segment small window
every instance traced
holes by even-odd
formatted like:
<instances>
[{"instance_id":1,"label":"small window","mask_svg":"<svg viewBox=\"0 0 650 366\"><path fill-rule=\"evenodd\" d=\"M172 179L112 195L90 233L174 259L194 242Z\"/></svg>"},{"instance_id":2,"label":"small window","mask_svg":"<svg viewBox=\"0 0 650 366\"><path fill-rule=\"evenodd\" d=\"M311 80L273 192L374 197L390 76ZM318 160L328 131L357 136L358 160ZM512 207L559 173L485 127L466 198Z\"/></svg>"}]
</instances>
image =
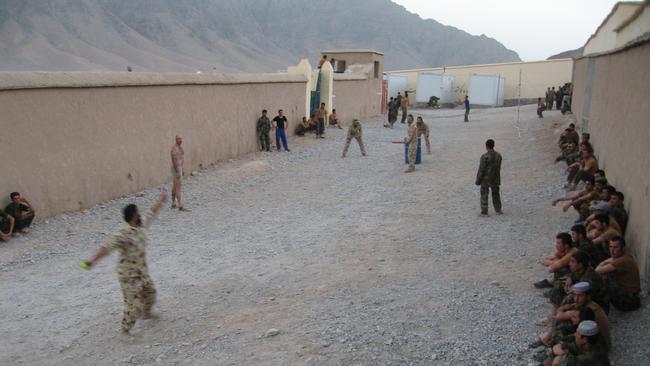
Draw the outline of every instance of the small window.
<instances>
[{"instance_id":1,"label":"small window","mask_svg":"<svg viewBox=\"0 0 650 366\"><path fill-rule=\"evenodd\" d=\"M379 61L374 61L374 78L377 79L379 78L379 70L380 66Z\"/></svg>"},{"instance_id":2,"label":"small window","mask_svg":"<svg viewBox=\"0 0 650 366\"><path fill-rule=\"evenodd\" d=\"M333 65L334 67L334 72L337 73L344 73L346 68L346 64L345 60L336 60L335 64Z\"/></svg>"}]
</instances>

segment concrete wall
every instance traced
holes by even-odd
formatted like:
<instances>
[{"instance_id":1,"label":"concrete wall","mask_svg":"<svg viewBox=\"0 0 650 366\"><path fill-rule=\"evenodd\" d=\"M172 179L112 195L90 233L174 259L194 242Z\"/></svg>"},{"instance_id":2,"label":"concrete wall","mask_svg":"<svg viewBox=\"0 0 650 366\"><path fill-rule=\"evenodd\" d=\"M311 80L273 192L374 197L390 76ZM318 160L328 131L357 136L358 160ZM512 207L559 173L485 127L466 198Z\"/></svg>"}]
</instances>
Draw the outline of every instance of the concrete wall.
<instances>
[{"instance_id":1,"label":"concrete wall","mask_svg":"<svg viewBox=\"0 0 650 366\"><path fill-rule=\"evenodd\" d=\"M35 204L41 217L86 208L103 201L170 181L170 152L176 132L184 136L186 174L202 166L257 150L257 142L255 133L256 121L262 109L267 108L271 119L280 107L284 110L290 124L288 132L293 133L295 125L305 113L306 79L301 76L277 75L206 75L139 73L0 73L0 154L3 158L0 165L0 203L7 203L10 191L18 190Z\"/></svg>"},{"instance_id":2,"label":"concrete wall","mask_svg":"<svg viewBox=\"0 0 650 366\"><path fill-rule=\"evenodd\" d=\"M646 1L637 11L637 14L634 14L633 20L628 19L624 25L617 31L615 48L619 48L624 46L628 43L648 32L650 32L650 1Z\"/></svg>"},{"instance_id":3,"label":"concrete wall","mask_svg":"<svg viewBox=\"0 0 650 366\"><path fill-rule=\"evenodd\" d=\"M573 105L572 109L583 129L590 133L600 165L605 171L610 182L625 194L625 203L630 216L626 237L630 253L635 256L646 282L650 277L650 220L650 144L650 105L647 100L650 95L650 49L650 40L640 45L611 54L592 58L586 57L576 60L575 64Z\"/></svg>"},{"instance_id":4,"label":"concrete wall","mask_svg":"<svg viewBox=\"0 0 650 366\"><path fill-rule=\"evenodd\" d=\"M614 30L617 28L631 16L632 16L642 3L624 3L622 2L615 5L612 11L586 43L584 47L583 55L587 55L597 53L608 51L616 48L617 40L617 34Z\"/></svg>"},{"instance_id":5,"label":"concrete wall","mask_svg":"<svg viewBox=\"0 0 650 366\"><path fill-rule=\"evenodd\" d=\"M364 76L356 75L334 74L334 85L333 108L337 110L337 115L342 122L347 125L355 118L362 118L381 114L381 84L377 82L374 78L368 78Z\"/></svg>"},{"instance_id":6,"label":"concrete wall","mask_svg":"<svg viewBox=\"0 0 650 366\"><path fill-rule=\"evenodd\" d=\"M406 70L386 71L387 74L405 75L409 79L408 84L409 94L413 94L409 99L411 103L415 103L417 90L417 74L421 72L444 73L455 76L454 85L454 97L457 102L461 102L468 91L469 73L502 75L506 80L503 98L507 101L511 101L517 98L519 90L519 74L521 69L521 99L529 99L544 98L546 89L553 86L557 87L571 81L573 59L559 59L541 61L478 65L459 66Z\"/></svg>"}]
</instances>

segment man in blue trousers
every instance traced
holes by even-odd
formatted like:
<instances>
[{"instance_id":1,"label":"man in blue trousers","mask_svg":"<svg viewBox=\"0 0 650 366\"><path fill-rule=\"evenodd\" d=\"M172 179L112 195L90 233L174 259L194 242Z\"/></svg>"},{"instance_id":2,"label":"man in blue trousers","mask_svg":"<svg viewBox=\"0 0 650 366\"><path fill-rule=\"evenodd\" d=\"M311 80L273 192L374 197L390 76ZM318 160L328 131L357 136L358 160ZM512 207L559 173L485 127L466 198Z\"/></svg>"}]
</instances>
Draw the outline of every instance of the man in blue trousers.
<instances>
[{"instance_id":1,"label":"man in blue trousers","mask_svg":"<svg viewBox=\"0 0 650 366\"><path fill-rule=\"evenodd\" d=\"M278 151L280 151L280 140L282 143L283 148L284 146L285 151L289 152L286 135L286 130L288 127L288 123L287 118L283 115L283 111L284 110L280 109L277 116L273 119L273 126L276 131L276 146Z\"/></svg>"}]
</instances>

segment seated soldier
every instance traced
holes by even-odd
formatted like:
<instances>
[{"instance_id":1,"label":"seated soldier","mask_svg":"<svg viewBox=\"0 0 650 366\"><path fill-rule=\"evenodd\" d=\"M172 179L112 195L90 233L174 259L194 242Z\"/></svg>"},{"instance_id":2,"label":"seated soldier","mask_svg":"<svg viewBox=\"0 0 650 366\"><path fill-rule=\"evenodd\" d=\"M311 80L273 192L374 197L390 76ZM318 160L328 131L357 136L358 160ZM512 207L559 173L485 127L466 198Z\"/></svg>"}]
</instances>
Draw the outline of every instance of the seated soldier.
<instances>
[{"instance_id":1,"label":"seated soldier","mask_svg":"<svg viewBox=\"0 0 650 366\"><path fill-rule=\"evenodd\" d=\"M621 235L620 231L616 230L614 227L610 225L610 217L606 214L598 214L593 221L595 228L587 233L587 238L591 240L594 245L598 247L599 246L605 251L607 251L607 247L609 244L610 239Z\"/></svg>"},{"instance_id":2,"label":"seated soldier","mask_svg":"<svg viewBox=\"0 0 650 366\"><path fill-rule=\"evenodd\" d=\"M608 350L611 349L611 342L608 319L606 314L602 308L595 302L591 298L591 293L590 284L587 282L579 282L572 286L573 295L574 299L574 303L563 305L559 308L555 318L557 320L569 320L572 314L570 311L584 306L592 309L595 315L595 320L604 338Z\"/></svg>"},{"instance_id":3,"label":"seated soldier","mask_svg":"<svg viewBox=\"0 0 650 366\"><path fill-rule=\"evenodd\" d=\"M562 321L554 321L550 330L541 335L534 341L528 344L529 348L537 348L543 346L547 348L550 348L562 342L572 342L575 338L575 333L579 324L583 321L588 320L595 320L595 314L589 307L581 307L578 309L570 311L570 319ZM545 349L534 358L541 362L548 358L548 352L549 350Z\"/></svg>"},{"instance_id":4,"label":"seated soldier","mask_svg":"<svg viewBox=\"0 0 650 366\"><path fill-rule=\"evenodd\" d=\"M609 249L611 257L600 263L596 269L596 272L604 276L608 291L611 304L620 311L631 311L640 308L640 280L638 267L633 257L625 253L625 240L620 236L616 236L609 241Z\"/></svg>"},{"instance_id":5,"label":"seated soldier","mask_svg":"<svg viewBox=\"0 0 650 366\"><path fill-rule=\"evenodd\" d=\"M14 192L10 193L11 203L5 207L5 213L13 217L14 221L14 232L25 233L29 231L28 229L35 217L35 211L34 207L27 199L22 197L19 192Z\"/></svg>"},{"instance_id":6,"label":"seated soldier","mask_svg":"<svg viewBox=\"0 0 650 366\"><path fill-rule=\"evenodd\" d=\"M598 160L594 157L593 153L593 149L590 145L586 145L582 152L582 160L579 162L569 167L574 169L576 164L579 164L579 168L573 178L571 182L569 183L568 190L575 190L578 183L579 183L589 177L593 178L594 173L598 170Z\"/></svg>"},{"instance_id":7,"label":"seated soldier","mask_svg":"<svg viewBox=\"0 0 650 366\"><path fill-rule=\"evenodd\" d=\"M557 286L561 286L562 277L569 273L569 269L568 266L571 255L577 250L572 247L572 243L570 234L564 232L556 235L554 254L544 257L540 262L543 266L548 267L548 272L553 274L553 281L551 282L546 279L534 283L534 286L539 289L550 287L554 288Z\"/></svg>"},{"instance_id":8,"label":"seated soldier","mask_svg":"<svg viewBox=\"0 0 650 366\"><path fill-rule=\"evenodd\" d=\"M563 149L561 155L558 156L555 161L556 163L560 161L564 161L569 165L575 163L576 158L579 153L579 149L577 144L571 143L567 143Z\"/></svg>"},{"instance_id":9,"label":"seated soldier","mask_svg":"<svg viewBox=\"0 0 650 366\"><path fill-rule=\"evenodd\" d=\"M583 222L589 215L589 209L591 201L592 201L598 197L598 193L594 189L594 181L593 177L587 177L585 181L584 189L576 194L572 194L559 198L553 200L551 205L556 206L557 203L565 201L571 201L562 208L565 213L572 206L580 215L579 219L575 222Z\"/></svg>"},{"instance_id":10,"label":"seated soldier","mask_svg":"<svg viewBox=\"0 0 650 366\"><path fill-rule=\"evenodd\" d=\"M603 279L589 263L590 259L588 254L577 250L572 256L569 263L569 266L571 273L565 284L565 290L568 295L573 284L581 282L589 282L592 296L592 300L596 302L607 313L609 313L609 303L607 290ZM572 297L564 299L564 303L569 303L574 301Z\"/></svg>"},{"instance_id":11,"label":"seated soldier","mask_svg":"<svg viewBox=\"0 0 650 366\"><path fill-rule=\"evenodd\" d=\"M581 143L590 143L590 134L588 133L582 133Z\"/></svg>"},{"instance_id":12,"label":"seated soldier","mask_svg":"<svg viewBox=\"0 0 650 366\"><path fill-rule=\"evenodd\" d=\"M306 118L306 117L303 116L301 122L297 124L295 132L296 135L300 136L304 136L305 132L307 132L309 129L309 124Z\"/></svg>"},{"instance_id":13,"label":"seated soldier","mask_svg":"<svg viewBox=\"0 0 650 366\"><path fill-rule=\"evenodd\" d=\"M616 191L610 195L608 203L610 207L610 216L614 218L619 225L622 234L626 233L625 232L628 220L628 214L624 206L624 195L621 191Z\"/></svg>"},{"instance_id":14,"label":"seated soldier","mask_svg":"<svg viewBox=\"0 0 650 366\"><path fill-rule=\"evenodd\" d=\"M0 211L0 241L9 241L13 233L14 225L14 218L3 211Z\"/></svg>"},{"instance_id":15,"label":"seated soldier","mask_svg":"<svg viewBox=\"0 0 650 366\"><path fill-rule=\"evenodd\" d=\"M574 123L570 123L568 128L569 130L567 136L567 142L572 143L579 144L580 137L577 131L576 130L575 125Z\"/></svg>"},{"instance_id":16,"label":"seated soldier","mask_svg":"<svg viewBox=\"0 0 650 366\"><path fill-rule=\"evenodd\" d=\"M332 109L332 111L328 118L328 123L330 127L334 127L335 126L339 128L340 129L342 129L342 127L339 121L336 113L336 109Z\"/></svg>"},{"instance_id":17,"label":"seated soldier","mask_svg":"<svg viewBox=\"0 0 650 366\"><path fill-rule=\"evenodd\" d=\"M578 325L575 335L575 342L563 342L553 347L552 353L555 357L550 365L579 365L610 366L608 355L608 348L605 344L605 340L599 325L597 321L585 320Z\"/></svg>"},{"instance_id":18,"label":"seated soldier","mask_svg":"<svg viewBox=\"0 0 650 366\"><path fill-rule=\"evenodd\" d=\"M608 251L603 251L601 246L597 246L592 243L586 236L587 234L585 226L580 224L572 226L570 233L572 238L574 248L575 247L579 251L585 252L589 257L589 265L594 268L609 256Z\"/></svg>"},{"instance_id":19,"label":"seated soldier","mask_svg":"<svg viewBox=\"0 0 650 366\"><path fill-rule=\"evenodd\" d=\"M589 210L591 214L585 221L586 228L589 236L594 235L598 233L590 233L593 231L597 230L598 225L595 221L596 216L601 215L605 215L609 216L609 225L615 230L619 233L621 233L621 228L615 218L610 215L611 208L608 203L600 201L596 203L591 205Z\"/></svg>"}]
</instances>

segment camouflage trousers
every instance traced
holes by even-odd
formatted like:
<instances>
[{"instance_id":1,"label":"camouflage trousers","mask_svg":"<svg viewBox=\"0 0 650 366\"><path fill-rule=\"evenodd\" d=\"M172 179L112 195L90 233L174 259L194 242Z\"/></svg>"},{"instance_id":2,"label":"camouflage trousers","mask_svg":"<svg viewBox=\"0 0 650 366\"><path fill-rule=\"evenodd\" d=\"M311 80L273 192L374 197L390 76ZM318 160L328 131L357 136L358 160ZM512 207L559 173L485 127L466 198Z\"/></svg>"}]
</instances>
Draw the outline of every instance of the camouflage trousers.
<instances>
[{"instance_id":1,"label":"camouflage trousers","mask_svg":"<svg viewBox=\"0 0 650 366\"><path fill-rule=\"evenodd\" d=\"M494 208L497 213L501 212L502 209L500 195L499 186L490 186L486 183L482 183L480 187L480 193L481 213L486 214L488 213L488 199L489 191L492 190L492 200Z\"/></svg>"},{"instance_id":2,"label":"camouflage trousers","mask_svg":"<svg viewBox=\"0 0 650 366\"><path fill-rule=\"evenodd\" d=\"M625 291L616 281L612 280L610 276L606 276L606 285L608 289L608 293L611 304L618 310L623 312L632 311L637 309L641 307L639 294L633 294Z\"/></svg>"},{"instance_id":3,"label":"camouflage trousers","mask_svg":"<svg viewBox=\"0 0 650 366\"><path fill-rule=\"evenodd\" d=\"M150 276L142 276L136 277L120 278L119 281L122 289L124 305L122 324L122 330L128 332L135 324L136 320L148 317L153 306L156 300L156 290Z\"/></svg>"},{"instance_id":4,"label":"camouflage trousers","mask_svg":"<svg viewBox=\"0 0 650 366\"><path fill-rule=\"evenodd\" d=\"M343 150L342 156L345 157L348 151L350 145L353 138L358 142L362 155L365 156L366 154L365 148L362 137L358 136L353 136L355 137L348 138L346 139L346 143Z\"/></svg>"}]
</instances>

